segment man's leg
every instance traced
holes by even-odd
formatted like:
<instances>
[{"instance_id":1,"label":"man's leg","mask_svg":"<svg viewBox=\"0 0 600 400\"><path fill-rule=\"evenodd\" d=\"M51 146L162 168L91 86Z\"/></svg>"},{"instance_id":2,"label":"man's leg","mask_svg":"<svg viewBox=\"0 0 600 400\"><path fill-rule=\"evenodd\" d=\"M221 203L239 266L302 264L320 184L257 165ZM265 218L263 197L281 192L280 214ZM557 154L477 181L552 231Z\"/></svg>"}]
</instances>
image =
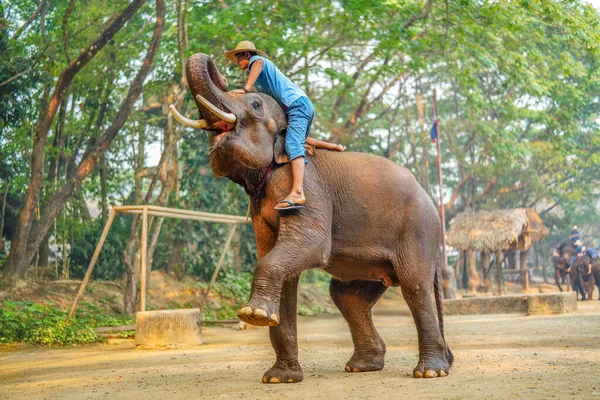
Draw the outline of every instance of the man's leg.
<instances>
[{"instance_id":1,"label":"man's leg","mask_svg":"<svg viewBox=\"0 0 600 400\"><path fill-rule=\"evenodd\" d=\"M301 204L305 202L305 198L303 190L303 186L305 167L305 161L304 157L297 157L291 161L292 171L292 189L290 193L286 198L296 204Z\"/></svg>"},{"instance_id":2,"label":"man's leg","mask_svg":"<svg viewBox=\"0 0 600 400\"><path fill-rule=\"evenodd\" d=\"M307 137L306 142L308 144L318 149L325 149L335 151L344 151L345 147L339 144L328 142L322 141L311 137Z\"/></svg>"},{"instance_id":3,"label":"man's leg","mask_svg":"<svg viewBox=\"0 0 600 400\"><path fill-rule=\"evenodd\" d=\"M311 109L312 105L307 104L302 98L292 104L288 110L288 126L286 136L285 149L291 162L292 170L292 187L290 193L280 202L276 206L277 210L291 206L288 202L296 204L303 204L305 200L303 189L304 174L305 166L305 154L304 143L312 121L312 116L314 113Z\"/></svg>"}]
</instances>

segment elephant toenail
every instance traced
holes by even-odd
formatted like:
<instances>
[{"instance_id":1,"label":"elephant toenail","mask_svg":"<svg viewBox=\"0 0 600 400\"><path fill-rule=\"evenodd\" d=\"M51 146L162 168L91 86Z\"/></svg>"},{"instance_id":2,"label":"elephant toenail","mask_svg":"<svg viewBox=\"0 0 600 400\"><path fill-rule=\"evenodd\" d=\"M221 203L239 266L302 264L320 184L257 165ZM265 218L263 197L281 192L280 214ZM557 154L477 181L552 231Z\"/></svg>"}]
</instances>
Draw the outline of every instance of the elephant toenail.
<instances>
[{"instance_id":1,"label":"elephant toenail","mask_svg":"<svg viewBox=\"0 0 600 400\"><path fill-rule=\"evenodd\" d=\"M262 309L257 309L255 310L254 311L254 316L258 318L264 319L268 319L268 317L266 311Z\"/></svg>"},{"instance_id":2,"label":"elephant toenail","mask_svg":"<svg viewBox=\"0 0 600 400\"><path fill-rule=\"evenodd\" d=\"M262 378L262 383L268 383L269 381L269 379L267 375L264 375Z\"/></svg>"},{"instance_id":3,"label":"elephant toenail","mask_svg":"<svg viewBox=\"0 0 600 400\"><path fill-rule=\"evenodd\" d=\"M437 377L437 373L435 371L431 370L427 370L424 375L425 378L433 378Z\"/></svg>"},{"instance_id":4,"label":"elephant toenail","mask_svg":"<svg viewBox=\"0 0 600 400\"><path fill-rule=\"evenodd\" d=\"M352 369L352 372L361 372L361 370L360 369L355 367L355 368Z\"/></svg>"},{"instance_id":5,"label":"elephant toenail","mask_svg":"<svg viewBox=\"0 0 600 400\"><path fill-rule=\"evenodd\" d=\"M345 371L348 372L352 372L352 370L350 366L348 365L345 366Z\"/></svg>"},{"instance_id":6,"label":"elephant toenail","mask_svg":"<svg viewBox=\"0 0 600 400\"><path fill-rule=\"evenodd\" d=\"M277 377L274 376L269 378L269 383L281 383L280 379Z\"/></svg>"},{"instance_id":7,"label":"elephant toenail","mask_svg":"<svg viewBox=\"0 0 600 400\"><path fill-rule=\"evenodd\" d=\"M247 306L244 306L238 313L238 317L242 318L251 316L253 311L251 307Z\"/></svg>"},{"instance_id":8,"label":"elephant toenail","mask_svg":"<svg viewBox=\"0 0 600 400\"><path fill-rule=\"evenodd\" d=\"M287 379L289 380L286 382L290 383L293 383L293 379L291 377Z\"/></svg>"},{"instance_id":9,"label":"elephant toenail","mask_svg":"<svg viewBox=\"0 0 600 400\"><path fill-rule=\"evenodd\" d=\"M440 377L444 377L448 375L445 371L441 370L439 375Z\"/></svg>"},{"instance_id":10,"label":"elephant toenail","mask_svg":"<svg viewBox=\"0 0 600 400\"><path fill-rule=\"evenodd\" d=\"M413 377L416 378L423 378L423 373L420 371L414 371L413 373Z\"/></svg>"},{"instance_id":11,"label":"elephant toenail","mask_svg":"<svg viewBox=\"0 0 600 400\"><path fill-rule=\"evenodd\" d=\"M275 326L278 325L279 325L279 319L277 315L276 314L272 314L270 318L271 323Z\"/></svg>"}]
</instances>

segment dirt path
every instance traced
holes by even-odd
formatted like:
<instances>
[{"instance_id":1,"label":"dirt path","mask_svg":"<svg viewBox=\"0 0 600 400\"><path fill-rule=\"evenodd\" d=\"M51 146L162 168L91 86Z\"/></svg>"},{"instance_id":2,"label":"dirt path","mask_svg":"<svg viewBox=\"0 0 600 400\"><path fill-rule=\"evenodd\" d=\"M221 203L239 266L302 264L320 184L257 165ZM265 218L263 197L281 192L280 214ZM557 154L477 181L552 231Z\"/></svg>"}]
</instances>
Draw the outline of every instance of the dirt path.
<instances>
[{"instance_id":1,"label":"dirt path","mask_svg":"<svg viewBox=\"0 0 600 400\"><path fill-rule=\"evenodd\" d=\"M31 348L17 351L0 352L0 398L15 399L30 398L93 399L97 398L128 399L204 398L253 399L339 399L427 398L446 399L479 398L505 399L509 398L546 399L551 398L600 399L600 301L579 302L579 312L570 315L535 317L512 315L474 316L446 316L447 336L456 360L450 375L444 379L419 380L409 377L417 359L416 330L406 308L391 305L388 299L375 310L375 324L387 344L386 367L382 372L351 374L342 371L352 352L351 338L344 321L339 315L326 318L299 318L300 360L305 372L304 382L297 384L264 385L260 383L263 372L271 366L274 357L265 328L238 332L229 328L207 328L204 333L205 345L199 349L189 350L147 351L135 350L132 344L87 346L62 349Z\"/></svg>"}]
</instances>

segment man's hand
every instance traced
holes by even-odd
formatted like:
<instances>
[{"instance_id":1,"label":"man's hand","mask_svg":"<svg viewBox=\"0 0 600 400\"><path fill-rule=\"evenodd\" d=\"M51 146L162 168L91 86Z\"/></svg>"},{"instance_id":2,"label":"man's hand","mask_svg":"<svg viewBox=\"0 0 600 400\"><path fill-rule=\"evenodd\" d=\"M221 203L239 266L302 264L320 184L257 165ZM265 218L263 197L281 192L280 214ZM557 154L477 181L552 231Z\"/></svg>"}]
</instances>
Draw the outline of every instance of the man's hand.
<instances>
[{"instance_id":1,"label":"man's hand","mask_svg":"<svg viewBox=\"0 0 600 400\"><path fill-rule=\"evenodd\" d=\"M229 93L245 94L246 92L242 89L236 89L229 91Z\"/></svg>"}]
</instances>

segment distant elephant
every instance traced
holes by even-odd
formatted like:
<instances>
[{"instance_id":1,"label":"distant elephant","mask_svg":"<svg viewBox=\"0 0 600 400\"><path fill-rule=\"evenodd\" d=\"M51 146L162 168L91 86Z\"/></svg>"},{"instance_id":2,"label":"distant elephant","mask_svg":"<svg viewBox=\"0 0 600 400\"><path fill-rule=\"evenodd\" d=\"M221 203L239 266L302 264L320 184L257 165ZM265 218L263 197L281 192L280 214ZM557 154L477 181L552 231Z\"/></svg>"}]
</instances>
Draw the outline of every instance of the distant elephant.
<instances>
[{"instance_id":1,"label":"distant elephant","mask_svg":"<svg viewBox=\"0 0 600 400\"><path fill-rule=\"evenodd\" d=\"M572 269L576 270L578 286L582 295L582 300L586 300L586 294L588 300L592 300L593 296L594 286L597 286L600 293L600 257L593 260L585 254L576 260L573 264ZM591 262L592 268L591 273L588 273L588 266Z\"/></svg>"},{"instance_id":2,"label":"distant elephant","mask_svg":"<svg viewBox=\"0 0 600 400\"><path fill-rule=\"evenodd\" d=\"M412 375L416 377L446 377L453 362L453 356L444 338L439 255L440 221L434 204L409 171L384 158L367 154L317 150L314 156L308 157L304 185L306 200L305 209L280 214L273 208L291 189L291 171L284 148L287 119L282 107L271 97L258 93L227 93L227 80L220 74L211 58L204 54L195 54L187 61L186 70L188 83L203 120L188 120L171 107L174 117L188 126L206 129L209 134L211 167L214 175L228 178L242 186L250 197L250 210L257 243L259 261L254 271L250 299L237 316L249 324L270 326L270 338L276 354L275 364L263 376L263 383L298 382L303 381L303 371L298 361L296 318L297 288L300 273L311 268L321 268L331 274L330 295L348 323L354 344L354 354L344 367L347 372L375 371L383 369L386 346L373 325L370 309L390 286L399 286L416 322L419 345L419 359Z\"/></svg>"},{"instance_id":3,"label":"distant elephant","mask_svg":"<svg viewBox=\"0 0 600 400\"><path fill-rule=\"evenodd\" d=\"M569 260L577 254L576 248L571 240L568 240L561 243L556 250L556 257L554 258L555 274L555 281L560 291L562 292L561 280L565 281L568 291L571 285L572 290L579 293L576 270L569 269Z\"/></svg>"}]
</instances>

